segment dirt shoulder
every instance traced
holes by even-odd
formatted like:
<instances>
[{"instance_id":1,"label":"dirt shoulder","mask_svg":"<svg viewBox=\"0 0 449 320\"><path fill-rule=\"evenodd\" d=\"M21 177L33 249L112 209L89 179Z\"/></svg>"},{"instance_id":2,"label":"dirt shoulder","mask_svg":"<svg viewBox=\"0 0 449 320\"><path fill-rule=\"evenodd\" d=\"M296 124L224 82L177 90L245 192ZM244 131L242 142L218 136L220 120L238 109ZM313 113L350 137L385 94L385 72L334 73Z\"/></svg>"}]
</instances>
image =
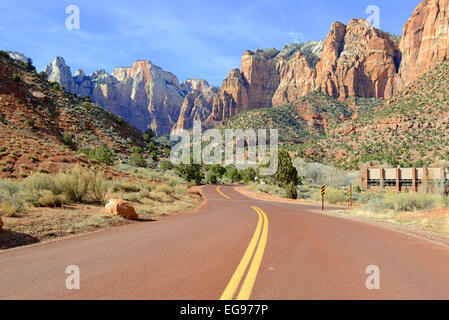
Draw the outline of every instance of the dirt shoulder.
<instances>
[{"instance_id":1,"label":"dirt shoulder","mask_svg":"<svg viewBox=\"0 0 449 320\"><path fill-rule=\"evenodd\" d=\"M363 211L359 208L355 208L350 210L343 206L337 206L325 205L329 209L324 212L325 215L366 223L394 231L399 232L432 242L449 246L449 209L438 209L425 212L404 212L392 214L375 214ZM297 204L321 205L321 203L280 198L269 194L263 194L249 191L247 187L236 187L235 190L248 197L258 200L274 202ZM317 210L316 213L323 214L321 211Z\"/></svg>"},{"instance_id":2,"label":"dirt shoulder","mask_svg":"<svg viewBox=\"0 0 449 320\"><path fill-rule=\"evenodd\" d=\"M16 214L12 217L2 217L4 224L3 230L0 231L0 251L23 246L46 242L50 241L98 231L121 225L161 220L167 217L174 216L188 212L195 211L205 203L200 187L191 187L185 195L169 195L160 193L152 195L148 198L131 203L138 213L140 220L136 222L123 219L122 217L109 215L104 211L104 206L80 204L66 205L61 208L31 208L25 213Z\"/></svg>"}]
</instances>

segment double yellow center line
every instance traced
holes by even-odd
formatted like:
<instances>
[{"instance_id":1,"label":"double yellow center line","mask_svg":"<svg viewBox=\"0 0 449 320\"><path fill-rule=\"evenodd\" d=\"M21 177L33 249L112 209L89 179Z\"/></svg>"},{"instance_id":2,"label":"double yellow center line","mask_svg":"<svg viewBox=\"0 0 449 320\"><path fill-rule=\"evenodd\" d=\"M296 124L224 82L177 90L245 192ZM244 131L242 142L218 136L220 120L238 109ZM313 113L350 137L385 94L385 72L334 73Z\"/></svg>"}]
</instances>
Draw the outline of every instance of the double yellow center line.
<instances>
[{"instance_id":1,"label":"double yellow center line","mask_svg":"<svg viewBox=\"0 0 449 320\"><path fill-rule=\"evenodd\" d=\"M259 218L257 226L254 234L245 253L244 254L236 270L219 300L231 300L235 297L236 292L240 285L250 262L251 264L239 292L237 296L237 300L249 300L253 289L260 266L263 257L268 236L268 219L266 213L258 207L252 206L251 208L258 214Z\"/></svg>"},{"instance_id":2,"label":"double yellow center line","mask_svg":"<svg viewBox=\"0 0 449 320\"><path fill-rule=\"evenodd\" d=\"M227 199L232 199L230 197L223 193L220 189L221 187L220 186L216 188L217 192L221 194L221 195Z\"/></svg>"}]
</instances>

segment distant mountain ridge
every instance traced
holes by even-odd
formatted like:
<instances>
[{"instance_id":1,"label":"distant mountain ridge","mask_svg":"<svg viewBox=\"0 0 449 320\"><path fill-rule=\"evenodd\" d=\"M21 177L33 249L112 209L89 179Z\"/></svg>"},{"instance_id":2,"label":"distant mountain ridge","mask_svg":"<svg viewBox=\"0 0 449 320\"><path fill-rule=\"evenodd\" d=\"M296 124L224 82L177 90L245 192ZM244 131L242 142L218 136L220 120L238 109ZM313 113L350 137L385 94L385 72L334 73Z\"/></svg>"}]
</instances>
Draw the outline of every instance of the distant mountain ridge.
<instances>
[{"instance_id":1,"label":"distant mountain ridge","mask_svg":"<svg viewBox=\"0 0 449 320\"><path fill-rule=\"evenodd\" d=\"M46 71L50 81L55 81L66 87L68 91L83 96L89 95L93 101L105 109L123 117L141 130L151 127L159 136L170 133L174 128L190 128L195 119L215 125L243 112L256 109L276 107L296 101L312 92L321 92L341 101L352 97L389 99L402 90L409 84L449 57L449 0L424 0L416 9L405 26L400 40L383 31L374 28L365 19L352 19L347 25L337 22L333 24L325 40L308 42L303 44L290 44L281 50L271 49L247 51L242 56L241 68L232 70L224 80L221 88L210 87L205 80L190 80L180 84L176 76L147 61L136 61L132 68L118 68L108 75L103 69L87 76L80 70L73 76L62 58L57 58L48 66ZM202 85L188 85L193 81Z\"/></svg>"},{"instance_id":2,"label":"distant mountain ridge","mask_svg":"<svg viewBox=\"0 0 449 320\"><path fill-rule=\"evenodd\" d=\"M56 173L60 170L69 168L76 164L87 167L99 168L110 177L118 173L82 155L75 151L84 148L97 148L107 146L116 156L118 161L128 159L132 147L145 148L144 136L138 129L119 119L116 115L106 111L101 108L78 97L63 91L56 86L51 84L36 73L33 66L25 63L22 56L4 52L0 53L0 177L13 179L22 178L33 172L45 172Z\"/></svg>"}]
</instances>

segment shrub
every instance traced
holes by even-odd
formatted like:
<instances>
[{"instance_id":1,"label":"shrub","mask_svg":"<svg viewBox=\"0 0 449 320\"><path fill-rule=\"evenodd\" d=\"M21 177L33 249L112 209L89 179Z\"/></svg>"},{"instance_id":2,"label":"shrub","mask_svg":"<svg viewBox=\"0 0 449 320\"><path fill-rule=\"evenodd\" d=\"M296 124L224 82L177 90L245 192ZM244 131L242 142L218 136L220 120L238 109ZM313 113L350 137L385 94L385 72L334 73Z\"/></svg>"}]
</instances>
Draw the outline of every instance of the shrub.
<instances>
[{"instance_id":1,"label":"shrub","mask_svg":"<svg viewBox=\"0 0 449 320\"><path fill-rule=\"evenodd\" d=\"M0 181L0 216L12 216L17 213L25 211L26 207L26 203L23 197L19 193L20 187L19 183L11 181Z\"/></svg>"},{"instance_id":2,"label":"shrub","mask_svg":"<svg viewBox=\"0 0 449 320\"><path fill-rule=\"evenodd\" d=\"M272 194L273 195L284 198L286 197L285 189L277 186L275 185L265 185L254 183L250 186L250 190L251 190L255 192Z\"/></svg>"},{"instance_id":3,"label":"shrub","mask_svg":"<svg viewBox=\"0 0 449 320\"><path fill-rule=\"evenodd\" d=\"M226 172L226 168L220 165L216 164L214 165L205 165L204 167L206 171L211 171L215 172L218 178L222 178L222 177Z\"/></svg>"},{"instance_id":4,"label":"shrub","mask_svg":"<svg viewBox=\"0 0 449 320\"><path fill-rule=\"evenodd\" d=\"M136 167L146 168L148 164L147 163L145 159L143 157L141 153L139 153L133 152L130 157L128 162L131 166Z\"/></svg>"},{"instance_id":5,"label":"shrub","mask_svg":"<svg viewBox=\"0 0 449 320\"><path fill-rule=\"evenodd\" d=\"M48 75L47 74L45 71L41 71L43 72L38 73L38 77L42 79L43 80L47 80Z\"/></svg>"},{"instance_id":6,"label":"shrub","mask_svg":"<svg viewBox=\"0 0 449 320\"><path fill-rule=\"evenodd\" d=\"M172 162L167 160L163 160L159 162L159 165L160 169L165 170L163 171L168 171L173 169L174 167L172 163L170 163Z\"/></svg>"},{"instance_id":7,"label":"shrub","mask_svg":"<svg viewBox=\"0 0 449 320\"><path fill-rule=\"evenodd\" d=\"M46 207L55 207L56 205L56 197L58 197L51 192L47 190L42 193L43 194L39 197L38 202L39 206Z\"/></svg>"},{"instance_id":8,"label":"shrub","mask_svg":"<svg viewBox=\"0 0 449 320\"><path fill-rule=\"evenodd\" d=\"M201 166L197 164L182 164L175 166L175 170L178 175L187 181L192 182L193 182L197 185L199 185L203 179L203 175L201 171Z\"/></svg>"},{"instance_id":9,"label":"shrub","mask_svg":"<svg viewBox=\"0 0 449 320\"><path fill-rule=\"evenodd\" d=\"M55 178L55 184L58 190L62 193L67 194L68 198L71 200L79 203L83 201L89 191L89 185L91 181L91 175L85 170L78 167L78 166L64 173L59 173Z\"/></svg>"},{"instance_id":10,"label":"shrub","mask_svg":"<svg viewBox=\"0 0 449 320\"><path fill-rule=\"evenodd\" d=\"M144 138L146 142L150 141L156 137L156 136L155 132L151 129L148 129L145 133L145 134Z\"/></svg>"},{"instance_id":11,"label":"shrub","mask_svg":"<svg viewBox=\"0 0 449 320\"><path fill-rule=\"evenodd\" d=\"M94 148L84 148L79 150L79 152L84 154L88 157L106 165L110 166L114 165L115 159L115 155L114 151L106 146L100 146L102 147Z\"/></svg>"},{"instance_id":12,"label":"shrub","mask_svg":"<svg viewBox=\"0 0 449 320\"><path fill-rule=\"evenodd\" d=\"M103 174L97 171L84 169L77 166L67 171L55 176L55 185L58 191L57 194L66 194L68 199L68 200L80 203L84 201L87 201L95 203L103 203L110 186L108 182L104 178Z\"/></svg>"},{"instance_id":13,"label":"shrub","mask_svg":"<svg viewBox=\"0 0 449 320\"><path fill-rule=\"evenodd\" d=\"M125 123L125 121L123 117L119 116L116 120L117 124L122 125L126 124Z\"/></svg>"},{"instance_id":14,"label":"shrub","mask_svg":"<svg viewBox=\"0 0 449 320\"><path fill-rule=\"evenodd\" d=\"M157 148L153 141L151 141L148 145L148 151L151 152L156 152L157 150Z\"/></svg>"},{"instance_id":15,"label":"shrub","mask_svg":"<svg viewBox=\"0 0 449 320\"><path fill-rule=\"evenodd\" d=\"M286 197L290 199L296 199L298 198L298 194L296 185L292 183L290 183L286 188L285 194L286 192Z\"/></svg>"},{"instance_id":16,"label":"shrub","mask_svg":"<svg viewBox=\"0 0 449 320\"><path fill-rule=\"evenodd\" d=\"M53 83L52 84L52 88L55 90L60 90L61 88L60 89L60 84L56 82L55 82Z\"/></svg>"},{"instance_id":17,"label":"shrub","mask_svg":"<svg viewBox=\"0 0 449 320\"><path fill-rule=\"evenodd\" d=\"M240 182L242 178L238 170L233 166L229 166L226 170L225 176L231 180L231 181L235 183L236 182Z\"/></svg>"},{"instance_id":18,"label":"shrub","mask_svg":"<svg viewBox=\"0 0 449 320\"><path fill-rule=\"evenodd\" d=\"M280 149L278 156L278 170L274 177L276 182L280 186L286 186L291 183L295 185L299 185L300 181L298 174L297 169L293 166L291 158L287 151L284 149Z\"/></svg>"},{"instance_id":19,"label":"shrub","mask_svg":"<svg viewBox=\"0 0 449 320\"><path fill-rule=\"evenodd\" d=\"M216 184L218 179L217 176L216 172L210 170L206 173L206 177L205 178L207 183L210 184Z\"/></svg>"},{"instance_id":20,"label":"shrub","mask_svg":"<svg viewBox=\"0 0 449 320\"><path fill-rule=\"evenodd\" d=\"M17 212L17 210L11 206L11 204L5 202L1 202L3 203L0 203L0 217L13 217Z\"/></svg>"},{"instance_id":21,"label":"shrub","mask_svg":"<svg viewBox=\"0 0 449 320\"><path fill-rule=\"evenodd\" d=\"M138 192L142 189L139 186L132 182L128 181L120 181L116 183L115 182L113 189L114 192L117 192L122 191L126 193Z\"/></svg>"},{"instance_id":22,"label":"shrub","mask_svg":"<svg viewBox=\"0 0 449 320\"><path fill-rule=\"evenodd\" d=\"M170 195L174 193L174 188L170 186L163 184L155 187L153 191L156 193L164 193L168 195Z\"/></svg>"},{"instance_id":23,"label":"shrub","mask_svg":"<svg viewBox=\"0 0 449 320\"><path fill-rule=\"evenodd\" d=\"M107 193L110 188L110 183L107 182L104 178L103 174L97 171L90 171L89 174L89 183L88 194L89 200L93 202L94 203L101 204L105 202L105 198Z\"/></svg>"},{"instance_id":24,"label":"shrub","mask_svg":"<svg viewBox=\"0 0 449 320\"><path fill-rule=\"evenodd\" d=\"M26 121L25 119L25 124L32 128L34 128L35 124L35 119L27 119Z\"/></svg>"},{"instance_id":25,"label":"shrub","mask_svg":"<svg viewBox=\"0 0 449 320\"><path fill-rule=\"evenodd\" d=\"M5 58L9 58L9 56L8 52L7 52L4 50L0 50L0 56Z\"/></svg>"},{"instance_id":26,"label":"shrub","mask_svg":"<svg viewBox=\"0 0 449 320\"><path fill-rule=\"evenodd\" d=\"M21 80L20 76L16 73L15 72L12 76L12 80L16 81L14 82L19 82Z\"/></svg>"},{"instance_id":27,"label":"shrub","mask_svg":"<svg viewBox=\"0 0 449 320\"><path fill-rule=\"evenodd\" d=\"M72 136L69 134L68 133L64 133L63 137L63 141L65 145L70 146L74 145L73 144Z\"/></svg>"},{"instance_id":28,"label":"shrub","mask_svg":"<svg viewBox=\"0 0 449 320\"><path fill-rule=\"evenodd\" d=\"M253 182L256 177L256 171L252 168L248 168L240 172L240 174L242 178L245 183Z\"/></svg>"},{"instance_id":29,"label":"shrub","mask_svg":"<svg viewBox=\"0 0 449 320\"><path fill-rule=\"evenodd\" d=\"M381 193L377 194L373 193L368 193L360 195L359 200L365 209L376 212L382 212L386 210L392 210L396 212L430 210L438 207L444 205L444 197L440 195L435 195L419 193Z\"/></svg>"},{"instance_id":30,"label":"shrub","mask_svg":"<svg viewBox=\"0 0 449 320\"><path fill-rule=\"evenodd\" d=\"M347 201L347 193L343 190L339 189L329 188L326 191L325 200L329 203L334 204L339 203L343 203Z\"/></svg>"},{"instance_id":31,"label":"shrub","mask_svg":"<svg viewBox=\"0 0 449 320\"><path fill-rule=\"evenodd\" d=\"M183 184L178 185L174 186L174 190L176 194L180 195L184 195L187 194L188 190L188 189L187 185Z\"/></svg>"},{"instance_id":32,"label":"shrub","mask_svg":"<svg viewBox=\"0 0 449 320\"><path fill-rule=\"evenodd\" d=\"M54 177L47 174L43 174L42 173L38 174L35 174L28 177L21 182L21 188L28 191L32 192L35 191L46 190L50 191L55 194L59 192L56 186Z\"/></svg>"}]
</instances>

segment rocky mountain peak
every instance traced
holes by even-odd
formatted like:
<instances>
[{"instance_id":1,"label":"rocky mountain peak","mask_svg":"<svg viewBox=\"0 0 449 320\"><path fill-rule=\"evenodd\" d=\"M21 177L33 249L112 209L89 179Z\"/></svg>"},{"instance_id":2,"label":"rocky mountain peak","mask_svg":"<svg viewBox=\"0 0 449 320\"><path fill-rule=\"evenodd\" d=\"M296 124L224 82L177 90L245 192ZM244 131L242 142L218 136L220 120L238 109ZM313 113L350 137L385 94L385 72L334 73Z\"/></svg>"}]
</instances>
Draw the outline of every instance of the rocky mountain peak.
<instances>
[{"instance_id":1,"label":"rocky mountain peak","mask_svg":"<svg viewBox=\"0 0 449 320\"><path fill-rule=\"evenodd\" d=\"M45 72L47 76L48 81L53 82L58 82L62 86L66 87L66 89L70 91L74 87L74 82L72 78L72 73L70 68L65 62L64 58L58 56L46 67Z\"/></svg>"},{"instance_id":2,"label":"rocky mountain peak","mask_svg":"<svg viewBox=\"0 0 449 320\"><path fill-rule=\"evenodd\" d=\"M27 64L29 61L28 57L26 57L24 53L20 52L12 51L6 51L8 54L13 60L20 61L23 63Z\"/></svg>"},{"instance_id":3,"label":"rocky mountain peak","mask_svg":"<svg viewBox=\"0 0 449 320\"><path fill-rule=\"evenodd\" d=\"M402 61L399 72L403 87L407 85L429 71L437 65L449 58L449 0L424 0L415 10L413 14L403 28L403 33L400 45L400 49L402 53Z\"/></svg>"},{"instance_id":4,"label":"rocky mountain peak","mask_svg":"<svg viewBox=\"0 0 449 320\"><path fill-rule=\"evenodd\" d=\"M209 83L205 80L201 79L187 79L181 83L181 89L186 93L188 93L195 90L204 93L206 89L210 87Z\"/></svg>"}]
</instances>

